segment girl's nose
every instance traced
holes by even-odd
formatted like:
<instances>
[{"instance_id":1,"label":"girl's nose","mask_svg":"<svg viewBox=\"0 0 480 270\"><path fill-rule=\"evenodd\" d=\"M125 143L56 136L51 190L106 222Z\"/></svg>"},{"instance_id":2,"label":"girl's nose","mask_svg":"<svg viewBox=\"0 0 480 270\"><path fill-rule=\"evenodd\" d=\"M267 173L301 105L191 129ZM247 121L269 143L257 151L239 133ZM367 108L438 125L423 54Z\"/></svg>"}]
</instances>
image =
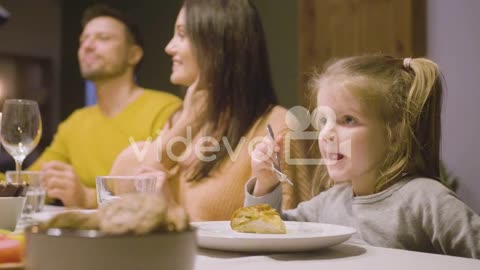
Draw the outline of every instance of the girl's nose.
<instances>
[{"instance_id":1,"label":"girl's nose","mask_svg":"<svg viewBox=\"0 0 480 270\"><path fill-rule=\"evenodd\" d=\"M332 129L328 129L330 130L324 130L320 131L320 137L323 141L328 142L332 142L336 140L336 134L334 130Z\"/></svg>"},{"instance_id":2,"label":"girl's nose","mask_svg":"<svg viewBox=\"0 0 480 270\"><path fill-rule=\"evenodd\" d=\"M326 136L326 140L329 141L334 141L335 139L335 135L333 132L331 133Z\"/></svg>"}]
</instances>

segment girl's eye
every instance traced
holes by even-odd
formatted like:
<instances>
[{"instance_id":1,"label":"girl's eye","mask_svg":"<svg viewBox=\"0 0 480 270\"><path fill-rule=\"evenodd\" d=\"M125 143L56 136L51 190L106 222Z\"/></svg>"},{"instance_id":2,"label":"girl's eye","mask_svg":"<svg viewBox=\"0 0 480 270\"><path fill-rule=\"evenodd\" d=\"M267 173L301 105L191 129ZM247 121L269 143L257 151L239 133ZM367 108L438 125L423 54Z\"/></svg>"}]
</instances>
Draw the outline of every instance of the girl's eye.
<instances>
[{"instance_id":1,"label":"girl's eye","mask_svg":"<svg viewBox=\"0 0 480 270\"><path fill-rule=\"evenodd\" d=\"M353 116L347 115L343 117L342 122L343 124L348 125L353 125L357 123L358 122Z\"/></svg>"}]
</instances>

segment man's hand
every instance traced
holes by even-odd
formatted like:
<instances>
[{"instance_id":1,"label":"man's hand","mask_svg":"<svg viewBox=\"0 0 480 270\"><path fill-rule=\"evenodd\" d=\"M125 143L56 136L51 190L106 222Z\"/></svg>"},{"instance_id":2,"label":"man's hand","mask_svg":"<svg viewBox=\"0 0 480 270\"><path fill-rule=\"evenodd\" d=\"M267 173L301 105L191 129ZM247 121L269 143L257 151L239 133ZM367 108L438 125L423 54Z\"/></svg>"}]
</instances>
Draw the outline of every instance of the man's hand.
<instances>
[{"instance_id":1,"label":"man's hand","mask_svg":"<svg viewBox=\"0 0 480 270\"><path fill-rule=\"evenodd\" d=\"M45 178L44 180L47 191L47 195L52 198L57 198L61 200L65 206L70 207L91 208L95 207L95 189L90 189L81 184L72 166L66 163L58 161L51 161L43 164L42 170L45 174Z\"/></svg>"}]
</instances>

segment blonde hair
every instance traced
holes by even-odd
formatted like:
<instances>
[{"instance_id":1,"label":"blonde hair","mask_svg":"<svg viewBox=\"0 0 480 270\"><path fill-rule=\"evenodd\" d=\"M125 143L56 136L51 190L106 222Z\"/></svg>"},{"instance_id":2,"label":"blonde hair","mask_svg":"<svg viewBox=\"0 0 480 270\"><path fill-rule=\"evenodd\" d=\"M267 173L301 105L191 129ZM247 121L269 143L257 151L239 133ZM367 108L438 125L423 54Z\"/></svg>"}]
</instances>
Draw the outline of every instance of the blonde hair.
<instances>
[{"instance_id":1,"label":"blonde hair","mask_svg":"<svg viewBox=\"0 0 480 270\"><path fill-rule=\"evenodd\" d=\"M390 147L384 162L379 169L375 190L378 192L398 180L406 174L414 174L439 180L439 169L440 165L439 150L440 146L442 90L440 71L436 63L424 58L404 59L378 55L360 56L341 59L328 64L322 73L313 77L310 82L314 96L311 100L315 100L321 84L327 80L340 78L346 89L351 90L353 95L358 98L367 108L385 122L386 130ZM324 166L319 166L314 185L322 188L333 185Z\"/></svg>"}]
</instances>

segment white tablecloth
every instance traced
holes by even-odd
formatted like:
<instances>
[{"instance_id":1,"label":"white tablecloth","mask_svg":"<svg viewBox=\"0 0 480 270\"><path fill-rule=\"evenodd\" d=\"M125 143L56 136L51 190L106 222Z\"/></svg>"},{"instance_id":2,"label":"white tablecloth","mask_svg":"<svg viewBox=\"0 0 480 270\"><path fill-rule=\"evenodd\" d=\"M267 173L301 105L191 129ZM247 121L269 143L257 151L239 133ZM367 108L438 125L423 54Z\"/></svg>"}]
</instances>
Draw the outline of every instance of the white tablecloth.
<instances>
[{"instance_id":1,"label":"white tablecloth","mask_svg":"<svg viewBox=\"0 0 480 270\"><path fill-rule=\"evenodd\" d=\"M371 270L421 269L422 270L480 270L480 260L468 259L457 257L383 248L350 244L342 244L331 248L308 253L253 255L234 253L200 249L196 259L196 265L195 270L251 270L255 269L274 270L340 270L344 269L353 270L358 270L362 269Z\"/></svg>"}]
</instances>

